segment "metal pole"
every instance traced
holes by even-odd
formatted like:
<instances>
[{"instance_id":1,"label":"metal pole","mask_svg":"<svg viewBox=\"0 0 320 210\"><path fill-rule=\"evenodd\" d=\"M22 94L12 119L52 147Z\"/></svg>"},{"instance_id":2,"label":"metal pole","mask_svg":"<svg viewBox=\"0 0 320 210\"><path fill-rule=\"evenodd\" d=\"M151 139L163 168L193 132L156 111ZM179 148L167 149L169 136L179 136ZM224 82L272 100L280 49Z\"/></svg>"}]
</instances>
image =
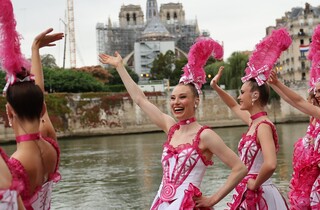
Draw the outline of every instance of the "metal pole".
<instances>
[{"instance_id":1,"label":"metal pole","mask_svg":"<svg viewBox=\"0 0 320 210\"><path fill-rule=\"evenodd\" d=\"M65 28L64 39L64 47L63 62L63 69L65 69L65 65L66 53L66 49L67 35L67 25L60 17L60 21L64 24Z\"/></svg>"}]
</instances>

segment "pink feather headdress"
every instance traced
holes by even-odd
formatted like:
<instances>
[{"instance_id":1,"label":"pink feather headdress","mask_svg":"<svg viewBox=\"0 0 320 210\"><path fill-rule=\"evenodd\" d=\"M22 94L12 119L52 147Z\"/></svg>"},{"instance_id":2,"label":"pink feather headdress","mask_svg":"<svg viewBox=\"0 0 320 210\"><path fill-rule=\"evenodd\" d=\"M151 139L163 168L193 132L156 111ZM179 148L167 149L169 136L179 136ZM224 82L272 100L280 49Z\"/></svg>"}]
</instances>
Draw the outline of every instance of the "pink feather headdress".
<instances>
[{"instance_id":1,"label":"pink feather headdress","mask_svg":"<svg viewBox=\"0 0 320 210\"><path fill-rule=\"evenodd\" d=\"M259 86L265 83L268 78L275 63L280 56L282 52L288 48L292 42L291 38L286 29L282 28L277 30L272 31L271 35L265 38L259 43L257 44L255 49L249 60L247 66L248 66L245 70L246 75L243 77L241 79L243 83L253 78L255 79Z\"/></svg>"},{"instance_id":2,"label":"pink feather headdress","mask_svg":"<svg viewBox=\"0 0 320 210\"><path fill-rule=\"evenodd\" d=\"M188 62L183 68L184 72L180 79L179 83L185 83L183 84L193 83L195 86L199 94L201 93L201 89L202 85L206 82L206 76L205 72L203 68L207 61L210 56L212 56L216 59L220 60L223 56L223 47L217 42L210 38L206 37L199 37L193 45L192 45L188 54Z\"/></svg>"},{"instance_id":3,"label":"pink feather headdress","mask_svg":"<svg viewBox=\"0 0 320 210\"><path fill-rule=\"evenodd\" d=\"M17 81L16 75L24 70L29 71L31 65L29 61L22 55L20 48L20 37L16 29L16 22L14 17L13 8L12 4L10 0L0 0L0 9L1 7L0 20L0 62L2 67L7 73L7 86Z\"/></svg>"},{"instance_id":4,"label":"pink feather headdress","mask_svg":"<svg viewBox=\"0 0 320 210\"><path fill-rule=\"evenodd\" d=\"M320 25L318 25L314 31L312 38L312 41L310 45L310 49L308 57L312 64L310 71L310 77L309 84L310 88L308 90L309 92L314 91L315 91L315 86L317 82L320 82Z\"/></svg>"}]
</instances>

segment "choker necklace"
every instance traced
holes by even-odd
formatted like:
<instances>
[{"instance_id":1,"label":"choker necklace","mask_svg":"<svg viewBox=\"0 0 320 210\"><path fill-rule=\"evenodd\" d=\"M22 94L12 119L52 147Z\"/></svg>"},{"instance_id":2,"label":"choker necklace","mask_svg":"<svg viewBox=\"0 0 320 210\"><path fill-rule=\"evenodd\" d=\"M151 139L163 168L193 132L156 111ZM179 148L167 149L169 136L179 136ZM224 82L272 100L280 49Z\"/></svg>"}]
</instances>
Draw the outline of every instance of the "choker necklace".
<instances>
[{"instance_id":1,"label":"choker necklace","mask_svg":"<svg viewBox=\"0 0 320 210\"><path fill-rule=\"evenodd\" d=\"M267 116L267 112L263 111L261 112L259 112L255 114L250 116L250 117L252 121L262 116Z\"/></svg>"},{"instance_id":2,"label":"choker necklace","mask_svg":"<svg viewBox=\"0 0 320 210\"><path fill-rule=\"evenodd\" d=\"M179 121L178 124L181 125L188 125L196 121L196 118L194 117L191 118Z\"/></svg>"},{"instance_id":3,"label":"choker necklace","mask_svg":"<svg viewBox=\"0 0 320 210\"><path fill-rule=\"evenodd\" d=\"M36 132L38 133L26 134L18 136L16 136L16 142L18 143L27 141L38 140L40 139L40 132Z\"/></svg>"}]
</instances>

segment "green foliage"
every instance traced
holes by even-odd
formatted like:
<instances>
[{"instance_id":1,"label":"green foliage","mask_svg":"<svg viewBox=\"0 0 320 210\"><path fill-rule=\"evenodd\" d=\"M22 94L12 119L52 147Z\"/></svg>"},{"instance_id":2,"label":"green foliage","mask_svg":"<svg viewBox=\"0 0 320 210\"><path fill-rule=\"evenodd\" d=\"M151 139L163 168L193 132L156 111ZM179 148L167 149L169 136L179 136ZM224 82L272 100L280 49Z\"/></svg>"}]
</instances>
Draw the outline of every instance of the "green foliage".
<instances>
[{"instance_id":1,"label":"green foliage","mask_svg":"<svg viewBox=\"0 0 320 210\"><path fill-rule=\"evenodd\" d=\"M52 68L58 68L57 63L56 65L56 60L53 55L49 54L44 54L46 55L41 55L41 62L43 66L43 67Z\"/></svg>"},{"instance_id":2,"label":"green foliage","mask_svg":"<svg viewBox=\"0 0 320 210\"><path fill-rule=\"evenodd\" d=\"M248 59L248 55L238 52L234 52L228 59L227 61L227 65L225 67L224 74L226 74L226 89L239 89L242 85L241 77L245 76L244 75L244 71L247 65Z\"/></svg>"},{"instance_id":3,"label":"green foliage","mask_svg":"<svg viewBox=\"0 0 320 210\"><path fill-rule=\"evenodd\" d=\"M169 79L172 73L173 68L174 70L175 57L174 52L173 52L170 50L163 55L161 52L154 61L150 71L151 76L150 79L153 80L158 80Z\"/></svg>"},{"instance_id":4,"label":"green foliage","mask_svg":"<svg viewBox=\"0 0 320 210\"><path fill-rule=\"evenodd\" d=\"M109 83L107 83L111 86L116 85L123 85L123 83L116 69L114 68L113 68L109 70L109 74L113 75L109 78ZM127 66L126 65L126 69L129 74L133 80L137 83L138 83L139 79L139 77L132 69Z\"/></svg>"},{"instance_id":5,"label":"green foliage","mask_svg":"<svg viewBox=\"0 0 320 210\"><path fill-rule=\"evenodd\" d=\"M44 68L45 86L45 90L49 92L69 92L73 93L84 92L93 92L104 91L105 89L104 84L101 82L97 80L90 74L85 72L73 70L56 69Z\"/></svg>"},{"instance_id":6,"label":"green foliage","mask_svg":"<svg viewBox=\"0 0 320 210\"><path fill-rule=\"evenodd\" d=\"M177 59L175 62L175 68L170 77L170 84L171 86L179 84L178 83L180 78L183 73L183 67L188 63L187 58L183 57L182 59Z\"/></svg>"},{"instance_id":7,"label":"green foliage","mask_svg":"<svg viewBox=\"0 0 320 210\"><path fill-rule=\"evenodd\" d=\"M205 88L210 86L210 83L214 76L217 74L220 67L221 66L227 66L227 64L223 61L219 61L217 62L213 62L205 67L206 77L206 81ZM227 81L227 77L225 73L226 72L224 72L221 77L219 83L219 85L224 84L222 85L226 85Z\"/></svg>"},{"instance_id":8,"label":"green foliage","mask_svg":"<svg viewBox=\"0 0 320 210\"><path fill-rule=\"evenodd\" d=\"M117 85L108 85L109 92L125 92L126 90L125 86L123 84L119 84Z\"/></svg>"},{"instance_id":9,"label":"green foliage","mask_svg":"<svg viewBox=\"0 0 320 210\"><path fill-rule=\"evenodd\" d=\"M5 87L6 83L6 74L2 69L0 72L0 88L3 89Z\"/></svg>"}]
</instances>

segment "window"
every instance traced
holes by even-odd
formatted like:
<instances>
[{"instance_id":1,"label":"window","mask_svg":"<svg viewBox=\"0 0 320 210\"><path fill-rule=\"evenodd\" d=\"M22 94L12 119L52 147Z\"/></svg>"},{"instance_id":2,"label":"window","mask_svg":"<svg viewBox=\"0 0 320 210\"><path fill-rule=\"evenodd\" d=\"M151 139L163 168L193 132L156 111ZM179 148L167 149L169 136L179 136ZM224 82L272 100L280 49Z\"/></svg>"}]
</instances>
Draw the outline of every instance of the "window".
<instances>
[{"instance_id":1,"label":"window","mask_svg":"<svg viewBox=\"0 0 320 210\"><path fill-rule=\"evenodd\" d=\"M306 80L306 73L304 72L302 72L301 76L301 80Z\"/></svg>"},{"instance_id":2,"label":"window","mask_svg":"<svg viewBox=\"0 0 320 210\"><path fill-rule=\"evenodd\" d=\"M304 70L305 70L306 64L305 66L305 62L301 62L301 69Z\"/></svg>"},{"instance_id":3,"label":"window","mask_svg":"<svg viewBox=\"0 0 320 210\"><path fill-rule=\"evenodd\" d=\"M304 36L305 34L303 29L300 29L298 33L298 36Z\"/></svg>"},{"instance_id":4,"label":"window","mask_svg":"<svg viewBox=\"0 0 320 210\"><path fill-rule=\"evenodd\" d=\"M177 19L177 14L178 13L174 12L174 19Z\"/></svg>"},{"instance_id":5,"label":"window","mask_svg":"<svg viewBox=\"0 0 320 210\"><path fill-rule=\"evenodd\" d=\"M133 21L136 22L136 13L133 13Z\"/></svg>"},{"instance_id":6,"label":"window","mask_svg":"<svg viewBox=\"0 0 320 210\"><path fill-rule=\"evenodd\" d=\"M127 22L131 21L130 20L130 14L128 12L126 15Z\"/></svg>"},{"instance_id":7,"label":"window","mask_svg":"<svg viewBox=\"0 0 320 210\"><path fill-rule=\"evenodd\" d=\"M171 13L167 12L167 20L170 20L170 14Z\"/></svg>"}]
</instances>

